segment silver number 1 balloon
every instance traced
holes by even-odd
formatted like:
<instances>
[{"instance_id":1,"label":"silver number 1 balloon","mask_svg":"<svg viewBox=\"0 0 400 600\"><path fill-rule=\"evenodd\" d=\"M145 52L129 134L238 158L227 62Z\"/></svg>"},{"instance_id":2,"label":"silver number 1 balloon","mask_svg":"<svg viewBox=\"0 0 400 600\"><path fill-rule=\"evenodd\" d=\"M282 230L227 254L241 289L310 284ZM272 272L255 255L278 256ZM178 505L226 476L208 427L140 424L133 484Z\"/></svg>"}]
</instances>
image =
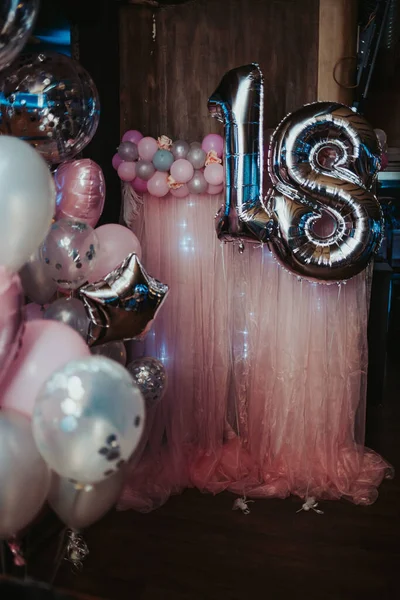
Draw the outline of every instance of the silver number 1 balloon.
<instances>
[{"instance_id":1,"label":"silver number 1 balloon","mask_svg":"<svg viewBox=\"0 0 400 600\"><path fill-rule=\"evenodd\" d=\"M223 78L220 85L209 101L210 113L224 122L226 131L225 151L226 173L225 204L217 217L217 234L222 239L255 239L267 242L278 262L289 271L308 280L329 283L349 279L363 270L379 247L383 229L382 211L372 189L380 164L381 149L376 134L364 118L342 104L330 102L318 102L308 105L285 117L273 134L268 155L268 169L274 188L264 198L262 188L263 152L263 81L259 67L253 64L230 71Z\"/></svg>"}]
</instances>

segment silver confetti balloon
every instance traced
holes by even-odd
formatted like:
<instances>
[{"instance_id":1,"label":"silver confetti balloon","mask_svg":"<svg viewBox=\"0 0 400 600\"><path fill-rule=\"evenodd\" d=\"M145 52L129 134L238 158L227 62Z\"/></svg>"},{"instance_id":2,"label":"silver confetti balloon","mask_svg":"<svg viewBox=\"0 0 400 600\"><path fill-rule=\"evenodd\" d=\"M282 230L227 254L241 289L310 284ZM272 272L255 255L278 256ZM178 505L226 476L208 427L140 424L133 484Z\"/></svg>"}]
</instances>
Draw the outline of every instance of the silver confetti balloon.
<instances>
[{"instance_id":1,"label":"silver confetti balloon","mask_svg":"<svg viewBox=\"0 0 400 600\"><path fill-rule=\"evenodd\" d=\"M101 356L91 356L70 362L52 374L39 392L33 414L32 422L33 432L38 449L51 468L59 475L82 485L96 483L112 475L124 465L138 445L144 429L145 409L143 397L138 387L127 370L116 362Z\"/></svg>"},{"instance_id":2,"label":"silver confetti balloon","mask_svg":"<svg viewBox=\"0 0 400 600\"><path fill-rule=\"evenodd\" d=\"M76 298L60 298L54 301L45 311L43 315L44 319L59 321L67 325L79 333L83 338L86 341L88 333L89 323L89 318L82 302Z\"/></svg>"},{"instance_id":3,"label":"silver confetti balloon","mask_svg":"<svg viewBox=\"0 0 400 600\"><path fill-rule=\"evenodd\" d=\"M98 94L94 83L90 76L79 63L64 55L48 53L22 55L9 69L3 71L0 81L0 133L22 138L36 148L49 163L58 163L72 158L84 149L94 136L98 125L100 109Z\"/></svg>"},{"instance_id":4,"label":"silver confetti balloon","mask_svg":"<svg viewBox=\"0 0 400 600\"><path fill-rule=\"evenodd\" d=\"M94 229L87 223L65 219L61 219L52 225L46 239L41 247L41 259L47 267L50 277L55 281L59 288L72 290L77 288L87 281L88 276L94 267L95 260L97 256L99 245L98 239Z\"/></svg>"},{"instance_id":5,"label":"silver confetti balloon","mask_svg":"<svg viewBox=\"0 0 400 600\"><path fill-rule=\"evenodd\" d=\"M165 393L167 385L167 374L164 366L158 359L151 357L137 358L126 367L137 384L145 400L147 409L152 408L160 402Z\"/></svg>"},{"instance_id":6,"label":"silver confetti balloon","mask_svg":"<svg viewBox=\"0 0 400 600\"><path fill-rule=\"evenodd\" d=\"M40 305L43 305L50 301L57 289L57 285L50 275L46 264L41 260L40 253L40 247L32 256L22 268L19 273L24 293L31 301Z\"/></svg>"},{"instance_id":7,"label":"silver confetti balloon","mask_svg":"<svg viewBox=\"0 0 400 600\"><path fill-rule=\"evenodd\" d=\"M2 0L0 4L0 71L11 64L22 50L34 26L40 4L40 0Z\"/></svg>"}]
</instances>

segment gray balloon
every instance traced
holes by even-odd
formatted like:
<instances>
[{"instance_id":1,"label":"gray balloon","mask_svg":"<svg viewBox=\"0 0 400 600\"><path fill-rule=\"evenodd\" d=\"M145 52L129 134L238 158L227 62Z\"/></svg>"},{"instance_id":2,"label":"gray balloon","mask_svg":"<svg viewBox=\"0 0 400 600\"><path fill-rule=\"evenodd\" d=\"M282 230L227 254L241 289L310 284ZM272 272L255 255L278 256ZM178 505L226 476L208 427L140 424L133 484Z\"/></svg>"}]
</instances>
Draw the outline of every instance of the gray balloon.
<instances>
[{"instance_id":1,"label":"gray balloon","mask_svg":"<svg viewBox=\"0 0 400 600\"><path fill-rule=\"evenodd\" d=\"M191 148L187 156L187 160L192 164L195 169L200 169L205 166L206 156L207 156L205 151L200 148Z\"/></svg>"},{"instance_id":2,"label":"gray balloon","mask_svg":"<svg viewBox=\"0 0 400 600\"><path fill-rule=\"evenodd\" d=\"M19 273L24 293L31 301L41 305L47 304L54 295L57 289L57 285L54 280L50 277L47 265L40 259L40 250L38 249L30 258L26 264L22 268Z\"/></svg>"},{"instance_id":3,"label":"gray balloon","mask_svg":"<svg viewBox=\"0 0 400 600\"><path fill-rule=\"evenodd\" d=\"M164 365L158 360L152 357L137 358L126 367L130 373L138 386L146 403L146 410L158 404L164 395L167 387L167 376Z\"/></svg>"},{"instance_id":4,"label":"gray balloon","mask_svg":"<svg viewBox=\"0 0 400 600\"><path fill-rule=\"evenodd\" d=\"M50 483L50 471L38 451L33 438L30 419L15 411L5 409L0 411L0 538L5 540L17 534L34 520L41 509L48 494Z\"/></svg>"},{"instance_id":5,"label":"gray balloon","mask_svg":"<svg viewBox=\"0 0 400 600\"><path fill-rule=\"evenodd\" d=\"M194 172L194 176L187 184L190 193L197 194L201 194L206 192L208 188L208 184L202 172L198 170Z\"/></svg>"},{"instance_id":6,"label":"gray balloon","mask_svg":"<svg viewBox=\"0 0 400 600\"><path fill-rule=\"evenodd\" d=\"M136 164L136 176L145 181L147 181L152 177L156 170L152 162L151 161L143 160L139 160Z\"/></svg>"},{"instance_id":7,"label":"gray balloon","mask_svg":"<svg viewBox=\"0 0 400 600\"><path fill-rule=\"evenodd\" d=\"M202 148L202 144L199 142L192 142L190 145L190 149L195 149Z\"/></svg>"},{"instance_id":8,"label":"gray balloon","mask_svg":"<svg viewBox=\"0 0 400 600\"><path fill-rule=\"evenodd\" d=\"M88 527L103 517L116 503L121 493L126 474L125 469L121 469L109 478L94 485L90 491L76 489L76 485L68 479L59 476L53 473L48 500L51 507L63 523L69 528L73 530L78 531Z\"/></svg>"},{"instance_id":9,"label":"gray balloon","mask_svg":"<svg viewBox=\"0 0 400 600\"><path fill-rule=\"evenodd\" d=\"M44 319L59 321L69 326L76 331L86 340L89 326L89 319L84 304L79 300L75 298L60 298L51 304L45 311L43 315Z\"/></svg>"},{"instance_id":10,"label":"gray balloon","mask_svg":"<svg viewBox=\"0 0 400 600\"><path fill-rule=\"evenodd\" d=\"M119 363L123 366L126 366L127 356L126 349L124 343L121 341L114 341L116 342L111 342L90 348L93 355L100 355L115 361Z\"/></svg>"},{"instance_id":11,"label":"gray balloon","mask_svg":"<svg viewBox=\"0 0 400 600\"><path fill-rule=\"evenodd\" d=\"M127 141L126 142L122 142L118 148L118 155L125 161L134 161L138 159L138 150L137 145L131 142Z\"/></svg>"},{"instance_id":12,"label":"gray balloon","mask_svg":"<svg viewBox=\"0 0 400 600\"><path fill-rule=\"evenodd\" d=\"M178 140L173 143L171 147L171 151L175 159L175 160L182 159L180 158L186 159L188 153L190 148L189 143L183 140Z\"/></svg>"}]
</instances>

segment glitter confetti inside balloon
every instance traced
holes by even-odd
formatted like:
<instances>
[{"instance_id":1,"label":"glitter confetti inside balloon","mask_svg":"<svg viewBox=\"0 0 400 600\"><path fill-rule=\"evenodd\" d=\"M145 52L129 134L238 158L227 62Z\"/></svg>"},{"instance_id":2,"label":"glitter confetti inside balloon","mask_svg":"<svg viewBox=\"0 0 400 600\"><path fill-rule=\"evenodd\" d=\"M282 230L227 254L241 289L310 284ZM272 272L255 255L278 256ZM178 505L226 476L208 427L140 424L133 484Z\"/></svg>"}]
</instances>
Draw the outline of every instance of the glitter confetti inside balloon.
<instances>
[{"instance_id":1,"label":"glitter confetti inside balloon","mask_svg":"<svg viewBox=\"0 0 400 600\"><path fill-rule=\"evenodd\" d=\"M41 248L41 258L48 267L50 275L60 288L67 289L76 289L86 282L90 273L94 267L95 261L99 247L97 236L93 228L86 223L66 219L62 219L53 224L47 237Z\"/></svg>"},{"instance_id":2,"label":"glitter confetti inside balloon","mask_svg":"<svg viewBox=\"0 0 400 600\"><path fill-rule=\"evenodd\" d=\"M39 8L40 0L3 0L0 4L0 70L8 66L16 58L23 48L29 37L34 25Z\"/></svg>"},{"instance_id":3,"label":"glitter confetti inside balloon","mask_svg":"<svg viewBox=\"0 0 400 600\"><path fill-rule=\"evenodd\" d=\"M143 432L145 416L144 400L138 387L127 370L115 361L99 356L91 356L70 362L52 374L43 387L37 398L32 421L34 437L40 453L52 469L58 474L80 484L89 484L96 483L112 475L126 463L139 443Z\"/></svg>"},{"instance_id":4,"label":"glitter confetti inside balloon","mask_svg":"<svg viewBox=\"0 0 400 600\"><path fill-rule=\"evenodd\" d=\"M167 385L167 376L164 365L158 360L152 357L137 358L127 366L128 371L130 372L138 386L145 400L147 408L151 408L160 402L165 393Z\"/></svg>"},{"instance_id":5,"label":"glitter confetti inside balloon","mask_svg":"<svg viewBox=\"0 0 400 600\"><path fill-rule=\"evenodd\" d=\"M46 161L56 164L72 158L84 149L94 136L99 121L100 107L96 86L90 76L80 64L65 55L49 53L23 55L8 69L3 72L0 81L0 133L18 137L26 141L36 148Z\"/></svg>"}]
</instances>

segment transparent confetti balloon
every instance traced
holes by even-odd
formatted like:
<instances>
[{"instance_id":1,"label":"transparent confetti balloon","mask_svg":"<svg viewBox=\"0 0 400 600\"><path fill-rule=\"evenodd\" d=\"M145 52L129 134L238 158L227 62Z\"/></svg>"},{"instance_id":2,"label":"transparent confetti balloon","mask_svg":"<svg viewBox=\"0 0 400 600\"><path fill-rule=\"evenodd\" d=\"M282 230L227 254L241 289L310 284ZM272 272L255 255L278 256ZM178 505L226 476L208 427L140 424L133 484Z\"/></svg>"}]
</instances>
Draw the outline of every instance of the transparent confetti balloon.
<instances>
[{"instance_id":1,"label":"transparent confetti balloon","mask_svg":"<svg viewBox=\"0 0 400 600\"><path fill-rule=\"evenodd\" d=\"M86 223L65 219L61 219L53 224L46 239L41 248L41 259L47 267L50 276L57 284L60 289L76 289L86 282L95 264L99 247L97 235L92 227Z\"/></svg>"},{"instance_id":2,"label":"transparent confetti balloon","mask_svg":"<svg viewBox=\"0 0 400 600\"><path fill-rule=\"evenodd\" d=\"M33 28L39 8L40 0L2 0L0 3L0 70L6 67L15 59L26 43Z\"/></svg>"},{"instance_id":3,"label":"transparent confetti balloon","mask_svg":"<svg viewBox=\"0 0 400 600\"><path fill-rule=\"evenodd\" d=\"M0 133L18 137L28 142L37 149L47 162L56 164L72 158L82 151L94 136L99 121L100 107L96 86L90 76L80 64L65 55L50 53L21 55L15 63L1 74L0 85Z\"/></svg>"},{"instance_id":4,"label":"transparent confetti balloon","mask_svg":"<svg viewBox=\"0 0 400 600\"><path fill-rule=\"evenodd\" d=\"M167 384L167 377L164 365L158 360L152 357L137 358L127 366L127 368L133 377L138 386L141 391L146 403L146 407L150 408L158 404L162 398L166 390Z\"/></svg>"},{"instance_id":5,"label":"transparent confetti balloon","mask_svg":"<svg viewBox=\"0 0 400 600\"><path fill-rule=\"evenodd\" d=\"M44 385L37 398L32 423L35 440L41 454L52 469L59 475L80 484L92 484L103 480L118 471L128 460L139 443L143 432L145 413L144 401L141 392L126 369L114 361L101 356L93 356L70 362L51 376Z\"/></svg>"}]
</instances>

